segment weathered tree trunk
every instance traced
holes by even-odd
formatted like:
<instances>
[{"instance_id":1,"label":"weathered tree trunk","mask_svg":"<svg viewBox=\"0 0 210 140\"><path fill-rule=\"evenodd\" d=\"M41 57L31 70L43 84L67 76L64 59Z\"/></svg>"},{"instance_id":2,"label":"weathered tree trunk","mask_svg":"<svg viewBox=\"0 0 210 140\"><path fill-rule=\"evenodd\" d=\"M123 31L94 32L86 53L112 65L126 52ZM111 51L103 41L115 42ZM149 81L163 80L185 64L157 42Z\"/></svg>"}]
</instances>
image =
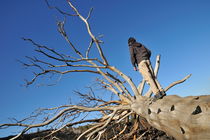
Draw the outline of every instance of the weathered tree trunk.
<instances>
[{"instance_id":1,"label":"weathered tree trunk","mask_svg":"<svg viewBox=\"0 0 210 140\"><path fill-rule=\"evenodd\" d=\"M162 99L155 102L151 103L149 98L143 97L136 102L131 106L134 111L138 114L146 118L150 125L160 130L161 130L174 137L178 140L182 140L187 139L193 140L210 139L210 95L202 96L197 96L181 97L174 95L170 95L172 96L167 96Z\"/></svg>"}]
</instances>

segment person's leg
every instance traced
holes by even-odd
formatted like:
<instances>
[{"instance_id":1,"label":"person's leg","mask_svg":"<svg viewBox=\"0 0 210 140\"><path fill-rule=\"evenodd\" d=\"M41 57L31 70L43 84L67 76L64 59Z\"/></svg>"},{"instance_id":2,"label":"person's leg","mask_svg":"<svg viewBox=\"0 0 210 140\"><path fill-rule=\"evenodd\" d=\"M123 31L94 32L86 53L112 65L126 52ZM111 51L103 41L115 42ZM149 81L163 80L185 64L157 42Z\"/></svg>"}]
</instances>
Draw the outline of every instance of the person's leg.
<instances>
[{"instance_id":1,"label":"person's leg","mask_svg":"<svg viewBox=\"0 0 210 140\"><path fill-rule=\"evenodd\" d=\"M149 66L145 60L143 60L139 65L139 71L142 75L146 82L149 84L152 91L155 95L159 94L160 92L160 90L159 90L157 85L154 79L152 73L151 75L151 71L149 67Z\"/></svg>"},{"instance_id":2,"label":"person's leg","mask_svg":"<svg viewBox=\"0 0 210 140\"><path fill-rule=\"evenodd\" d=\"M158 88L160 92L160 94L165 95L165 91L164 90L158 81L154 73L154 71L151 64L150 60L148 60L146 61L151 72L152 77L154 80L154 81Z\"/></svg>"}]
</instances>

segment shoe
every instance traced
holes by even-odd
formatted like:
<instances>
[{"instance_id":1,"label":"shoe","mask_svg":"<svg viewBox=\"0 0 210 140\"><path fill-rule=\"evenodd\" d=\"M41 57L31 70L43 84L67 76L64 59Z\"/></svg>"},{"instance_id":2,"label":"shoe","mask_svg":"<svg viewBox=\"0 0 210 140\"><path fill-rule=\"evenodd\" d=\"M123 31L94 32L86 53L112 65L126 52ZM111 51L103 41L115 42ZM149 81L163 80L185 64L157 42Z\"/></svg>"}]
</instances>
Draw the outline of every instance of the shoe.
<instances>
[{"instance_id":1,"label":"shoe","mask_svg":"<svg viewBox=\"0 0 210 140\"><path fill-rule=\"evenodd\" d=\"M162 91L160 92L162 97L161 97L162 99L165 95L166 97L166 95L165 91Z\"/></svg>"},{"instance_id":2,"label":"shoe","mask_svg":"<svg viewBox=\"0 0 210 140\"><path fill-rule=\"evenodd\" d=\"M154 97L152 101L154 102L158 100L158 99L162 99L165 95L166 97L166 93L164 91L160 91L160 92L157 93L159 94L154 95Z\"/></svg>"}]
</instances>

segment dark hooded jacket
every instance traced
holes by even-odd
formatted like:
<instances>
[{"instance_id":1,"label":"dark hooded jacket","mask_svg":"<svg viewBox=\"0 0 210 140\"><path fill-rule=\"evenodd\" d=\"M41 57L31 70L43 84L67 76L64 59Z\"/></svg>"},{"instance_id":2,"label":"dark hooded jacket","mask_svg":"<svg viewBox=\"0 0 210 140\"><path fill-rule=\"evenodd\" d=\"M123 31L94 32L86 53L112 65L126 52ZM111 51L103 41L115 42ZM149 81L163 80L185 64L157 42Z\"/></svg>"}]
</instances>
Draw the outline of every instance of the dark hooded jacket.
<instances>
[{"instance_id":1,"label":"dark hooded jacket","mask_svg":"<svg viewBox=\"0 0 210 140\"><path fill-rule=\"evenodd\" d=\"M129 46L131 60L132 64L134 67L138 66L139 63L143 60L149 60L151 55L151 51L145 47L145 46L140 43L136 42L135 42Z\"/></svg>"}]
</instances>

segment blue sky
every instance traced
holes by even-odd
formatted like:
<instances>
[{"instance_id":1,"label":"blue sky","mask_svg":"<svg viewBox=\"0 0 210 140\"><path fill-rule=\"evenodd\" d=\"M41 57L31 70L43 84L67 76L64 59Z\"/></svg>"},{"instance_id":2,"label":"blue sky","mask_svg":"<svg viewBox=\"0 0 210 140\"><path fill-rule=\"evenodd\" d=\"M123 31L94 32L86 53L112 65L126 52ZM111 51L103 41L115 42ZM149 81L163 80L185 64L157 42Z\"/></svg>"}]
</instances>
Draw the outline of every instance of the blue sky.
<instances>
[{"instance_id":1,"label":"blue sky","mask_svg":"<svg viewBox=\"0 0 210 140\"><path fill-rule=\"evenodd\" d=\"M172 82L181 79L187 75L192 73L192 77L186 82L171 89L168 94L176 94L182 96L210 94L210 19L210 0L175 0L177 1L161 0L157 1L151 0L123 0L79 0L73 4L80 10L83 15L87 15L89 9L93 6L94 10L90 22L93 31L95 35L103 34L103 46L104 52L111 64L114 65L132 78L136 84L142 79L138 72L134 72L130 60L127 42L128 37L132 36L149 48L152 52L152 56L151 60L154 65L156 54L161 54L161 64L158 78L163 87L167 86ZM23 68L16 60L25 60L24 56L35 56L32 45L20 39L23 37L30 38L39 43L63 51L67 52L65 48L67 45L61 36L57 31L56 20L64 20L60 14L53 10L48 9L43 0L21 0L15 1L1 0L0 5L0 15L1 19L0 26L0 45L1 49L0 54L0 61L1 65L0 72L0 123L7 122L7 118L12 117L22 118L37 108L42 107L50 107L68 103L70 97L73 102L78 100L73 93L74 90L80 90L94 82L94 75L78 74L71 74L66 76L55 86L48 87L44 86L36 86L40 81L27 88L20 85L24 84L23 79L31 79L31 70ZM67 21L66 25L71 38L78 47L83 50L89 43L89 38L85 28L84 24L75 17L69 17ZM71 12L70 7L66 4L65 0L57 2L54 0L48 0L52 3L65 10ZM18 131L12 128L12 130L0 131L0 136L5 136Z\"/></svg>"}]
</instances>

